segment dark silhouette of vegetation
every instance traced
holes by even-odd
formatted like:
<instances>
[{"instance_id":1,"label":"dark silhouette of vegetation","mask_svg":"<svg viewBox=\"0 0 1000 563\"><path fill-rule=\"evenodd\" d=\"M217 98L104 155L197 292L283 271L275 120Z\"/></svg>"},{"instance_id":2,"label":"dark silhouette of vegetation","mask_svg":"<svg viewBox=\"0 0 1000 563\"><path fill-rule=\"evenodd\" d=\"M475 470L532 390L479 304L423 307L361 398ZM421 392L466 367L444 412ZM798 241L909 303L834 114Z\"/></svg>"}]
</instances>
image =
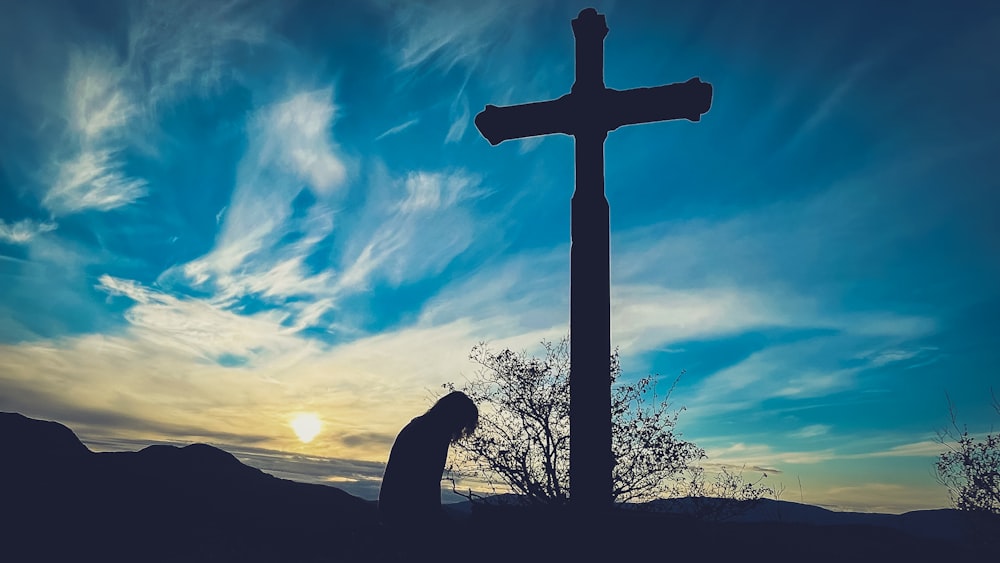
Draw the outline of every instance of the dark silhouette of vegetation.
<instances>
[{"instance_id":1,"label":"dark silhouette of vegetation","mask_svg":"<svg viewBox=\"0 0 1000 563\"><path fill-rule=\"evenodd\" d=\"M949 495L954 505L961 510L1000 515L1000 433L994 432L979 438L969 433L967 426L958 424L954 407L949 398L949 410L951 417L951 427L939 433L939 440L948 450L940 454L936 463L937 479L948 488ZM994 408L1000 415L1000 401L991 393Z\"/></svg>"},{"instance_id":2,"label":"dark silhouette of vegetation","mask_svg":"<svg viewBox=\"0 0 1000 563\"><path fill-rule=\"evenodd\" d=\"M755 503L768 496L777 501L784 489L780 485L778 489L763 485L764 473L755 481L748 481L743 477L744 467L737 473L723 466L710 482L704 479L704 470L699 467L693 467L688 470L689 477L685 489L690 503L686 513L700 520L711 521L724 521L740 515L754 508Z\"/></svg>"},{"instance_id":3,"label":"dark silhouette of vegetation","mask_svg":"<svg viewBox=\"0 0 1000 563\"><path fill-rule=\"evenodd\" d=\"M538 358L506 349L495 353L484 344L476 345L469 356L481 369L460 389L479 405L481 415L478 433L457 441L450 470L454 478L479 482L496 492L498 486L511 490L525 503L539 505L563 505L570 497L569 464L570 435L569 390L570 362L567 339L555 343L543 341L544 355ZM613 499L618 503L640 503L660 498L685 495L753 500L775 493L758 482L743 481L742 474L724 470L707 483L702 469L694 464L706 457L704 450L683 438L675 426L684 407L672 408L669 399L677 378L665 394L658 393L656 376L648 376L633 382L622 382L618 352L611 355L609 379L612 386L612 447L616 463L613 470ZM470 489L463 493L454 486L454 491L472 500L479 496ZM444 385L452 391L457 388L453 382ZM695 516L701 511L692 503ZM713 513L719 504L711 504Z\"/></svg>"}]
</instances>

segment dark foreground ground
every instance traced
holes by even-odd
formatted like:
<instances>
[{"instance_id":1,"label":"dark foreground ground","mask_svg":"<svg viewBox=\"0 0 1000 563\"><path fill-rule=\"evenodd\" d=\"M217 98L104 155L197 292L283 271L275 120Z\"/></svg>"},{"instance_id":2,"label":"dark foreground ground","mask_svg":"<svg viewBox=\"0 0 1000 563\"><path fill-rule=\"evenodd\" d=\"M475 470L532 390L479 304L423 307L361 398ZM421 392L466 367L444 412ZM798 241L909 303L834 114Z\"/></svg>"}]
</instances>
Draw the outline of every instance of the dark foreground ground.
<instances>
[{"instance_id":1,"label":"dark foreground ground","mask_svg":"<svg viewBox=\"0 0 1000 563\"><path fill-rule=\"evenodd\" d=\"M820 526L796 523L750 523L704 522L685 516L641 512L617 511L604 518L588 519L574 525L574 515L548 511L512 511L473 518L467 535L470 544L493 544L484 561L564 561L571 554L587 561L664 561L671 560L793 562L810 561L935 561L995 561L998 554L996 542L985 536L954 541L920 537L887 528L866 526ZM520 538L550 538L551 542L528 543Z\"/></svg>"},{"instance_id":2,"label":"dark foreground ground","mask_svg":"<svg viewBox=\"0 0 1000 563\"><path fill-rule=\"evenodd\" d=\"M948 518L938 527L938 514L919 515L923 525L909 531L871 525L819 525L797 522L706 522L685 515L621 510L602 515L579 515L564 509L534 509L506 506L478 506L466 517L428 526L420 533L403 538L378 526L374 504L332 487L281 480L245 465L223 450L200 444L184 447L152 446L137 452L92 453L63 425L0 412L0 562L235 562L466 561L520 563L539 561L802 561L984 561L998 561L998 522L957 521L954 511L941 511ZM957 524L960 533L934 533Z\"/></svg>"},{"instance_id":3,"label":"dark foreground ground","mask_svg":"<svg viewBox=\"0 0 1000 563\"><path fill-rule=\"evenodd\" d=\"M53 561L219 562L468 561L516 563L574 561L750 561L773 562L827 561L871 562L898 561L954 562L963 561L997 562L997 546L922 538L892 530L863 526L821 526L785 523L713 523L657 514L618 513L602 520L580 520L564 512L518 510L478 516L440 526L417 539L402 540L369 521L342 522L320 517L307 522L297 515L273 515L263 518L224 522L198 514L170 523L154 517L127 522L122 519L105 519L61 525L15 526L17 536L5 538L0 560L13 562Z\"/></svg>"}]
</instances>

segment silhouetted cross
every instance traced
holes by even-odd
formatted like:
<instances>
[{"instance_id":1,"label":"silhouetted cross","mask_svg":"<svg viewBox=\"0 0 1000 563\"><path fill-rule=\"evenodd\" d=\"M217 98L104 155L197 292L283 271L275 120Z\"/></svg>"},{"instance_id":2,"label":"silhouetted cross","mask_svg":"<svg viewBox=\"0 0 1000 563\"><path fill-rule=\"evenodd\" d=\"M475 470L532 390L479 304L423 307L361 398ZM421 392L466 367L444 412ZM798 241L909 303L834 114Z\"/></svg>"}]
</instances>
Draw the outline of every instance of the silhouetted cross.
<instances>
[{"instance_id":1,"label":"silhouetted cross","mask_svg":"<svg viewBox=\"0 0 1000 563\"><path fill-rule=\"evenodd\" d=\"M624 125L679 119L698 120L711 106L712 86L696 77L683 83L621 91L605 88L603 73L603 43L608 31L605 16L587 7L572 22L576 45L576 79L570 93L555 100L504 107L489 105L474 118L477 128L493 146L505 140L559 133L575 136L576 187L571 206L570 345L570 414L571 432L570 469L571 505L586 510L607 508L611 506L613 487L612 477L610 359L611 352L610 281L610 236L609 207L604 192L604 141L608 132Z\"/></svg>"}]
</instances>

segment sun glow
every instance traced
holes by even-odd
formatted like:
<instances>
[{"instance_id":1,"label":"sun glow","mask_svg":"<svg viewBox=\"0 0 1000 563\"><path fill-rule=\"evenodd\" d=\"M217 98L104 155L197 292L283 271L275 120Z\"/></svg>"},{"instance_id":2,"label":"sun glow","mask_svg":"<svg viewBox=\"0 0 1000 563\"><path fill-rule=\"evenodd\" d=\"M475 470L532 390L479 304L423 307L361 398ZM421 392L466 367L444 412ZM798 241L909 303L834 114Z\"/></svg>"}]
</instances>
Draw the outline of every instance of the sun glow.
<instances>
[{"instance_id":1,"label":"sun glow","mask_svg":"<svg viewBox=\"0 0 1000 563\"><path fill-rule=\"evenodd\" d=\"M295 416L292 420L290 424L295 433L301 442L308 443L312 441L320 432L322 425L320 418L314 413L302 413Z\"/></svg>"}]
</instances>

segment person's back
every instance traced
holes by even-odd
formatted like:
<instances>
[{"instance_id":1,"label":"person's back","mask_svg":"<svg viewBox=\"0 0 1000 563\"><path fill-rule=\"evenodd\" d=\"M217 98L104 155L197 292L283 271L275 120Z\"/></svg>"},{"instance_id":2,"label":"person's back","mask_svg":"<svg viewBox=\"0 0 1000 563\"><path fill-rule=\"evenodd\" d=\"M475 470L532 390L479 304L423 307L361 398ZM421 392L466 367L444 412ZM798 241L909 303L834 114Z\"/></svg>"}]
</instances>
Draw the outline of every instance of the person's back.
<instances>
[{"instance_id":1,"label":"person's back","mask_svg":"<svg viewBox=\"0 0 1000 563\"><path fill-rule=\"evenodd\" d=\"M435 428L433 422L424 415L413 419L404 427L395 440L384 473L378 501L380 517L386 525L402 525L408 523L422 523L439 518L441 510L440 483L442 472L446 461L450 437L447 433Z\"/></svg>"},{"instance_id":2,"label":"person's back","mask_svg":"<svg viewBox=\"0 0 1000 563\"><path fill-rule=\"evenodd\" d=\"M391 449L379 493L378 508L381 521L394 535L401 536L421 535L444 519L444 513L441 504L441 478L446 463L449 445L463 436L472 433L478 421L478 411L474 403L462 392L452 392L441 399L424 414L413 419L400 431Z\"/></svg>"}]
</instances>

